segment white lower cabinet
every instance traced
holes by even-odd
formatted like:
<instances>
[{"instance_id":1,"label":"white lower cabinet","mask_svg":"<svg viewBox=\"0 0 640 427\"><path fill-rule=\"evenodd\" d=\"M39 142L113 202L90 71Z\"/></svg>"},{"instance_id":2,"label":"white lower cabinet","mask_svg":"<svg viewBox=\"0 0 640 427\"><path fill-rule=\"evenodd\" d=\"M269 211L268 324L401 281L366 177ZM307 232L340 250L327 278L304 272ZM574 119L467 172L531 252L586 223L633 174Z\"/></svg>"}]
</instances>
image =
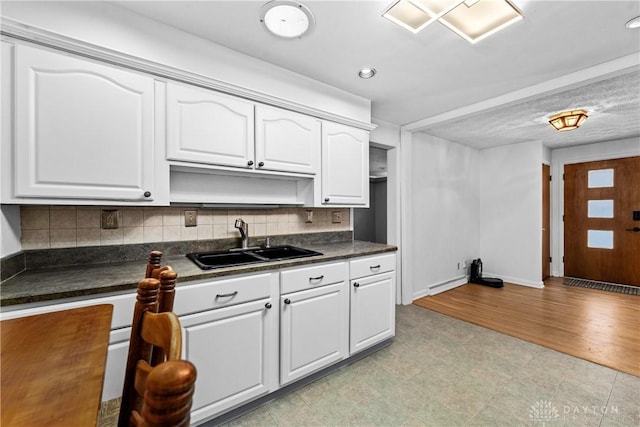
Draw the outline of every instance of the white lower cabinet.
<instances>
[{"instance_id":1,"label":"white lower cabinet","mask_svg":"<svg viewBox=\"0 0 640 427\"><path fill-rule=\"evenodd\" d=\"M378 275L351 281L351 293L350 306L351 310L350 345L350 354L360 351L394 335L395 331L395 315L394 304L395 286L394 273L386 273Z\"/></svg>"},{"instance_id":2,"label":"white lower cabinet","mask_svg":"<svg viewBox=\"0 0 640 427\"><path fill-rule=\"evenodd\" d=\"M122 329L113 330L110 335L110 340L108 348L102 396L102 402L108 401L122 396L125 370L128 356L129 343L131 332L131 327Z\"/></svg>"},{"instance_id":3,"label":"white lower cabinet","mask_svg":"<svg viewBox=\"0 0 640 427\"><path fill-rule=\"evenodd\" d=\"M395 335L395 253L381 256L370 257L352 260L350 264L350 321L350 354L358 352Z\"/></svg>"},{"instance_id":4,"label":"white lower cabinet","mask_svg":"<svg viewBox=\"0 0 640 427\"><path fill-rule=\"evenodd\" d=\"M198 282L177 289L174 310L179 316L183 330L183 357L196 365L197 375L191 418L192 423L197 423L214 417L226 411L277 389L278 385L278 308L277 303L278 273L274 272Z\"/></svg>"},{"instance_id":5,"label":"white lower cabinet","mask_svg":"<svg viewBox=\"0 0 640 427\"><path fill-rule=\"evenodd\" d=\"M348 356L348 296L345 282L340 282L331 285L281 296L280 382L284 385L323 368Z\"/></svg>"},{"instance_id":6,"label":"white lower cabinet","mask_svg":"<svg viewBox=\"0 0 640 427\"><path fill-rule=\"evenodd\" d=\"M339 262L292 269L280 272L280 286L281 290L280 303L281 330L280 337L280 384L285 385L323 368L348 356L348 337L349 323L347 282L348 278L347 262Z\"/></svg>"},{"instance_id":7,"label":"white lower cabinet","mask_svg":"<svg viewBox=\"0 0 640 427\"><path fill-rule=\"evenodd\" d=\"M241 304L182 317L181 322L184 329L184 358L192 362L197 368L197 377L191 417L193 423L205 419L275 390L277 386L277 308L271 298Z\"/></svg>"},{"instance_id":8,"label":"white lower cabinet","mask_svg":"<svg viewBox=\"0 0 640 427\"><path fill-rule=\"evenodd\" d=\"M179 316L183 330L183 357L196 365L197 375L191 418L192 425L201 424L329 366L393 336L395 332L395 254L383 254L342 261L217 279L188 282L177 287L174 311ZM9 307L0 314L1 320L96 304L114 304L112 328L108 350L102 401L108 401L121 395L131 330L130 326L135 302L135 291L85 300L77 299L27 307Z\"/></svg>"}]
</instances>

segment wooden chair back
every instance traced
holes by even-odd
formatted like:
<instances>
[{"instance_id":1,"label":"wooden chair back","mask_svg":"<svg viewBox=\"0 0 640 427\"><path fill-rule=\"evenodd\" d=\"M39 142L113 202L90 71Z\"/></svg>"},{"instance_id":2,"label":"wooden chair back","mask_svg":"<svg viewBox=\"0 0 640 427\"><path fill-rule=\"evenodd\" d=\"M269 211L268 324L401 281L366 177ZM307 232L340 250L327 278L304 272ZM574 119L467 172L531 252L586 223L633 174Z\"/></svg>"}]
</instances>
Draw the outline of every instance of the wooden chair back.
<instances>
[{"instance_id":1,"label":"wooden chair back","mask_svg":"<svg viewBox=\"0 0 640 427\"><path fill-rule=\"evenodd\" d=\"M141 411L133 410L130 419L131 424L137 427L188 427L190 423L190 413L196 377L196 370L193 364L184 360L170 360L153 367L146 377L146 389Z\"/></svg>"},{"instance_id":2,"label":"wooden chair back","mask_svg":"<svg viewBox=\"0 0 640 427\"><path fill-rule=\"evenodd\" d=\"M145 278L138 283L137 295L132 323L132 327L118 425L119 427L136 426L178 426L182 423L173 424L169 421L157 418L152 424L142 414L144 393L155 393L148 389L149 384L148 379L155 366L160 366L166 361L177 361L181 358L182 339L179 318L172 312L177 274L168 266L160 267L161 253L153 250L150 255ZM182 380L175 384L175 374L163 374L174 380L167 380L169 385L161 387L160 394L181 389ZM177 414L171 416L167 411L166 416L176 420ZM189 408L191 400L192 390L189 396ZM170 368L161 368L162 373ZM173 362L167 366L177 366ZM180 396L184 395L185 391L180 391ZM140 424L141 420L145 420L146 424ZM180 373L186 369L182 363L183 368ZM154 408L149 402L148 407Z\"/></svg>"}]
</instances>

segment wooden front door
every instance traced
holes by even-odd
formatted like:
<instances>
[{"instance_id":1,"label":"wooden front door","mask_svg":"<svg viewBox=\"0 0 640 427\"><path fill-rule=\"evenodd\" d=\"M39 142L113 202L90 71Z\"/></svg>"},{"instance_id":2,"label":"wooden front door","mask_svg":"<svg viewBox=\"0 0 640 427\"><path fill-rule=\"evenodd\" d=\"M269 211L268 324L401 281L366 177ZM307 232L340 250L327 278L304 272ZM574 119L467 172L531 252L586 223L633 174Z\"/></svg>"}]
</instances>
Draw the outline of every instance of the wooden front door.
<instances>
[{"instance_id":1,"label":"wooden front door","mask_svg":"<svg viewBox=\"0 0 640 427\"><path fill-rule=\"evenodd\" d=\"M564 246L565 276L631 285L640 286L640 156L620 159L608 160L566 165L564 171Z\"/></svg>"},{"instance_id":2,"label":"wooden front door","mask_svg":"<svg viewBox=\"0 0 640 427\"><path fill-rule=\"evenodd\" d=\"M550 174L550 166L543 163L542 168L542 280L543 280L550 276L550 265L551 261L550 250L550 187L551 183Z\"/></svg>"}]
</instances>

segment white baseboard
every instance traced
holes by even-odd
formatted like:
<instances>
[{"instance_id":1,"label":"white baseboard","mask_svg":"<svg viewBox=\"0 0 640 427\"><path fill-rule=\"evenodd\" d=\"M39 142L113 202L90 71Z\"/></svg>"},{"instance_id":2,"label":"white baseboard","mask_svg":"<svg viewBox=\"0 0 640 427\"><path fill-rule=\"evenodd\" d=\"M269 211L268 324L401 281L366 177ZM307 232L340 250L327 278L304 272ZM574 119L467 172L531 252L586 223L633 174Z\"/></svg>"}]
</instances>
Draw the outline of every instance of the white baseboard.
<instances>
[{"instance_id":1,"label":"white baseboard","mask_svg":"<svg viewBox=\"0 0 640 427\"><path fill-rule=\"evenodd\" d=\"M457 277L441 282L429 285L424 289L417 291L413 293L413 299L414 301L422 297L430 295L434 295L454 288L462 285L468 283L468 277L465 275Z\"/></svg>"},{"instance_id":2,"label":"white baseboard","mask_svg":"<svg viewBox=\"0 0 640 427\"><path fill-rule=\"evenodd\" d=\"M492 277L499 278L506 282L513 284L531 287L540 289L544 288L544 284L542 280L538 281L533 281L514 277L504 276L488 272L483 272L482 275L484 277Z\"/></svg>"}]
</instances>

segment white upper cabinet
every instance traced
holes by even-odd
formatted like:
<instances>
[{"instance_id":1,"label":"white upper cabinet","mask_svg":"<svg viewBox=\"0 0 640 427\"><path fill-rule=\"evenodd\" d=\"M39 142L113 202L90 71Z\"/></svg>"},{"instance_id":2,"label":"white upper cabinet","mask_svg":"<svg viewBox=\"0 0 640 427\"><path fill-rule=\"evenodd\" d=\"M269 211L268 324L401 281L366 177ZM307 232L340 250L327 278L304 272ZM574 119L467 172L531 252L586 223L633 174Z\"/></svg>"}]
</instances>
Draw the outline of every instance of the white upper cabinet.
<instances>
[{"instance_id":1,"label":"white upper cabinet","mask_svg":"<svg viewBox=\"0 0 640 427\"><path fill-rule=\"evenodd\" d=\"M324 121L322 127L322 179L321 202L320 206L343 205L368 206L369 202L369 162L368 158L369 140L367 131L331 122Z\"/></svg>"},{"instance_id":2,"label":"white upper cabinet","mask_svg":"<svg viewBox=\"0 0 640 427\"><path fill-rule=\"evenodd\" d=\"M168 134L167 159L177 161L192 162L210 165L238 167L254 170L311 174L317 174L320 166L320 155L321 121L316 118L277 108L270 107L210 90L176 83L169 83L167 91L167 126Z\"/></svg>"},{"instance_id":3,"label":"white upper cabinet","mask_svg":"<svg viewBox=\"0 0 640 427\"><path fill-rule=\"evenodd\" d=\"M201 88L174 83L167 83L167 159L173 160L234 167L253 168L254 162L254 103Z\"/></svg>"},{"instance_id":4,"label":"white upper cabinet","mask_svg":"<svg viewBox=\"0 0 640 427\"><path fill-rule=\"evenodd\" d=\"M78 58L26 46L20 45L13 47L2 46L14 51L15 112L13 117L15 128L13 138L3 136L3 153L14 158L13 173L8 179L13 183L10 190L3 189L3 202L39 203L38 199L59 200L85 200L152 203L161 203L160 198L155 194L154 101L154 78Z\"/></svg>"},{"instance_id":5,"label":"white upper cabinet","mask_svg":"<svg viewBox=\"0 0 640 427\"><path fill-rule=\"evenodd\" d=\"M260 105L256 105L256 168L266 170L315 174L319 172L320 160L321 121L313 117L281 109Z\"/></svg>"}]
</instances>

